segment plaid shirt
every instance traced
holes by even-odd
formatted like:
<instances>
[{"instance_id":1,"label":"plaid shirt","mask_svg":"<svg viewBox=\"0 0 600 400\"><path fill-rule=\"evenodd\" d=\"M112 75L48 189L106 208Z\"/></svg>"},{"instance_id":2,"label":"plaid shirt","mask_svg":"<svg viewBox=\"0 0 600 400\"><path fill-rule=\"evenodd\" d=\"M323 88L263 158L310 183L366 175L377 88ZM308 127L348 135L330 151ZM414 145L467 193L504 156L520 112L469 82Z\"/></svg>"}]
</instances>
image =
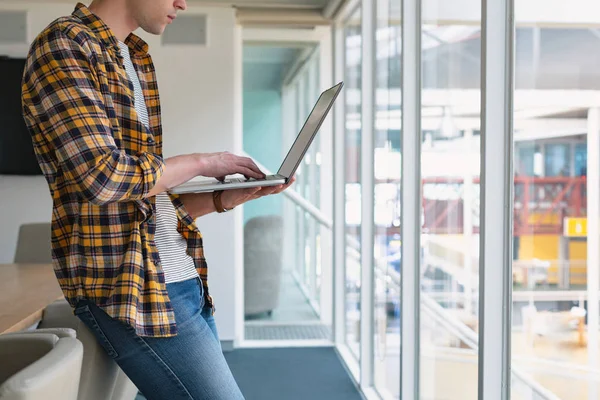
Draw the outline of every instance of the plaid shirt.
<instances>
[{"instance_id":1,"label":"plaid shirt","mask_svg":"<svg viewBox=\"0 0 600 400\"><path fill-rule=\"evenodd\" d=\"M146 128L139 120L134 107L134 89L126 74L116 38L109 28L82 4L78 4L72 15L57 19L38 36L31 46L24 73L22 89L23 114L32 138L37 159L48 182L53 202L52 225L52 251L54 270L66 298L73 308L81 297L89 299L102 308L107 314L132 326L140 336L167 337L177 335L174 312L169 299L154 237L156 227L154 198L145 198L163 173L161 114L155 70L145 41L132 34L126 40L142 87L148 110L150 127ZM188 253L194 259L204 286L207 303L214 309L212 299L208 293L207 270L200 232L177 195L170 195L178 216L178 231L187 240Z\"/></svg>"}]
</instances>

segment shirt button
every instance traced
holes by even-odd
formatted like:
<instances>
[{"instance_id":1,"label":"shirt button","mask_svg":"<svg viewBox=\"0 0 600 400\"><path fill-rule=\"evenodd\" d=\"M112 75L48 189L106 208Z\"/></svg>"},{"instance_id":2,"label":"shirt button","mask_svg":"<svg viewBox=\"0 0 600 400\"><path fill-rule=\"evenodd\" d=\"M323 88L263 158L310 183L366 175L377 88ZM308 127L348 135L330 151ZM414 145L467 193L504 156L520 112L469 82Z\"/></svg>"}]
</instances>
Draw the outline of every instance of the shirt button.
<instances>
[{"instance_id":1,"label":"shirt button","mask_svg":"<svg viewBox=\"0 0 600 400\"><path fill-rule=\"evenodd\" d=\"M147 139L147 143L150 144L154 144L154 139L152 137L148 137Z\"/></svg>"}]
</instances>

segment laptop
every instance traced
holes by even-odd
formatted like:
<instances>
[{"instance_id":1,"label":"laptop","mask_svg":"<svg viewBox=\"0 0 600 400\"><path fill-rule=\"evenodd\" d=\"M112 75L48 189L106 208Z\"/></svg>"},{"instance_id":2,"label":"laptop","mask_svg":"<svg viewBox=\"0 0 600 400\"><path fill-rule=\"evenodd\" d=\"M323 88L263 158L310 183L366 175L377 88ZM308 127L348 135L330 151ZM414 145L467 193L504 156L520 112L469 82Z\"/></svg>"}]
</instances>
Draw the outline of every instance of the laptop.
<instances>
[{"instance_id":1,"label":"laptop","mask_svg":"<svg viewBox=\"0 0 600 400\"><path fill-rule=\"evenodd\" d=\"M267 176L262 179L248 178L227 178L223 181L212 179L192 180L172 188L171 192L177 194L210 192L220 190L237 189L244 188L274 186L288 183L291 178L294 174L332 106L343 86L342 81L331 88L324 91L320 96L308 117L276 174Z\"/></svg>"}]
</instances>

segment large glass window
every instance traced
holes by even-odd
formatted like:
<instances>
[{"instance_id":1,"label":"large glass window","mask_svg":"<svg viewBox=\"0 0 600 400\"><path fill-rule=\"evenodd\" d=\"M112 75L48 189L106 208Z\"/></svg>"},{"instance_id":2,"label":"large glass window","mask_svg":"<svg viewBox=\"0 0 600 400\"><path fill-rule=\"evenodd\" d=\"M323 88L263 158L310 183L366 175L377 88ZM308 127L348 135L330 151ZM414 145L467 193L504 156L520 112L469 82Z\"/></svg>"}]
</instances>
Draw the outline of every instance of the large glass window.
<instances>
[{"instance_id":1,"label":"large glass window","mask_svg":"<svg viewBox=\"0 0 600 400\"><path fill-rule=\"evenodd\" d=\"M422 177L421 278L420 392L422 399L442 399L462 400L477 399L478 381L478 282L479 216L480 194L479 188L480 166L480 90L481 46L479 22L449 24L441 21L426 19L422 27L422 129L421 172ZM423 0L422 6L428 15L441 15L435 10L446 10L444 0ZM461 8L471 15L480 15L480 0L469 0L462 3Z\"/></svg>"},{"instance_id":2,"label":"large glass window","mask_svg":"<svg viewBox=\"0 0 600 400\"><path fill-rule=\"evenodd\" d=\"M502 101L501 89L488 110L482 110L482 64L490 74L500 73L498 56L503 39L490 23L488 63L483 64L481 10L482 0L464 0L456 4L441 0L419 0L421 8L421 165L413 166L421 171L420 258L418 265L403 265L401 257L402 239L399 223L401 190L400 179L402 175L400 140L402 133L400 94L400 42L398 1L376 0L374 101L374 128L374 319L373 338L360 338L360 290L361 286L360 241L361 207L361 146L361 14L359 9L345 23L345 154L346 316L346 341L357 356L361 340L373 340L374 387L382 398L399 398L397 380L400 363L398 316L401 292L395 278L414 267L420 275L419 392L422 399L476 400L483 378L479 373L481 345L497 346L503 332L481 332L479 287L481 267L490 272L490 265L480 266L481 200L503 195L489 181L486 194L480 188L482 164L491 172L495 166L481 159L481 118L496 119L494 101ZM547 9L543 16L535 13L544 1L516 0L515 70L495 80L514 76L514 113L511 117L513 178L503 182L504 194L514 195L510 237L505 238L513 246L512 275L512 296L502 307L511 306L511 394L513 399L600 399L600 355L598 339L598 308L597 215L587 198L597 202L597 168L589 169L598 151L594 129L599 129L598 95L600 88L600 23L594 16L600 8L590 0L585 7L565 4L564 10ZM485 365L485 376L503 374L499 365ZM480 344L481 333L497 342ZM487 233L503 227L487 226ZM370 359L362 363L370 373ZM501 211L486 209L486 216ZM416 18L410 8L404 15ZM405 97L403 105L417 100ZM487 291L488 300L499 300ZM490 86L485 93L494 96Z\"/></svg>"},{"instance_id":3,"label":"large glass window","mask_svg":"<svg viewBox=\"0 0 600 400\"><path fill-rule=\"evenodd\" d=\"M345 206L346 214L345 223L346 245L346 341L353 354L358 358L360 341L360 297L361 277L360 254L361 192L360 180L361 152L360 141L361 121L361 12L360 8L351 15L344 28L345 44L345 88L344 92L346 116L345 143Z\"/></svg>"},{"instance_id":4,"label":"large glass window","mask_svg":"<svg viewBox=\"0 0 600 400\"><path fill-rule=\"evenodd\" d=\"M401 126L400 105L400 2L391 0L378 0L377 5L376 56L375 84L376 96L374 158L375 187L374 208L375 230L374 234L375 288L374 365L375 385L378 392L389 395L393 398L399 398L400 336L400 278L401 256L400 217L401 154L400 143Z\"/></svg>"},{"instance_id":5,"label":"large glass window","mask_svg":"<svg viewBox=\"0 0 600 400\"><path fill-rule=\"evenodd\" d=\"M595 49L600 45L596 31L586 28L568 28L569 21L561 21L563 28L521 26L517 13L514 131L514 143L516 158L514 184L514 233L512 347L512 367L519 372L523 379L513 380L512 392L515 397L529 393L537 385L562 399L577 400L599 398L600 369L591 363L590 352L599 349L587 341L588 287L587 270L599 266L587 264L587 127L588 107L582 99L585 94L600 88L596 63L600 60ZM515 3L528 3L522 0Z\"/></svg>"}]
</instances>

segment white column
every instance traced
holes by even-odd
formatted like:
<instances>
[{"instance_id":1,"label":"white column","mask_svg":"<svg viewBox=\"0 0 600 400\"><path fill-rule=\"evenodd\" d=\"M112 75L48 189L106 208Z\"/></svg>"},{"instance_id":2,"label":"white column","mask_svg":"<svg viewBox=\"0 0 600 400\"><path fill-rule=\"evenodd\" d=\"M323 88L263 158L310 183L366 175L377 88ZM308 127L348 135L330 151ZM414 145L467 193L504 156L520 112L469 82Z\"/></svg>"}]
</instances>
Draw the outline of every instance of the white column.
<instances>
[{"instance_id":1,"label":"white column","mask_svg":"<svg viewBox=\"0 0 600 400\"><path fill-rule=\"evenodd\" d=\"M317 223L315 219L311 217L308 223L310 256L309 263L309 274L308 287L311 299L319 309L320 314L320 304L316 304L317 294L317 282L316 278L317 270ZM308 199L314 206L316 202L317 176L316 159L316 147L311 145L312 149L305 157L310 156L310 163L307 173L308 171L309 194Z\"/></svg>"},{"instance_id":2,"label":"white column","mask_svg":"<svg viewBox=\"0 0 600 400\"><path fill-rule=\"evenodd\" d=\"M482 87L481 107L482 111L481 132L481 225L480 229L479 358L479 400L506 400L510 398L511 357L510 336L511 329L512 267L513 173L513 136L512 131L513 109L513 89L514 9L513 0L483 0L482 7Z\"/></svg>"},{"instance_id":3,"label":"white column","mask_svg":"<svg viewBox=\"0 0 600 400\"><path fill-rule=\"evenodd\" d=\"M472 251L473 233L473 217L472 213L474 192L473 177L471 170L472 165L471 161L472 157L473 130L467 129L464 134L464 140L465 144L464 148L466 160L463 178L463 219L464 249L464 268L463 281L465 296L465 302L464 307L466 315L471 315L472 311L473 294L472 279L472 275L473 267L472 263L473 257Z\"/></svg>"},{"instance_id":4,"label":"white column","mask_svg":"<svg viewBox=\"0 0 600 400\"><path fill-rule=\"evenodd\" d=\"M532 77L531 82L533 82L533 87L530 89L536 89L538 80L540 58L541 54L541 27L533 27L532 31L533 35L532 42Z\"/></svg>"},{"instance_id":5,"label":"white column","mask_svg":"<svg viewBox=\"0 0 600 400\"><path fill-rule=\"evenodd\" d=\"M306 239L305 235L306 229L306 214L304 210L296 206L296 209L301 210L298 214L297 233L296 241L297 245L299 267L298 272L298 279L301 286L307 289L306 274ZM306 110L306 89L301 76L296 80L297 94L297 129L299 130L303 125L308 113ZM295 184L301 195L305 197L305 190L309 177L309 172L304 159L299 166L301 173L298 177L298 182Z\"/></svg>"},{"instance_id":6,"label":"white column","mask_svg":"<svg viewBox=\"0 0 600 400\"><path fill-rule=\"evenodd\" d=\"M315 219L311 217L308 224L310 257L309 262L309 276L308 287L311 298L311 300L320 313L320 304L316 304L317 294L317 281L316 276L317 272L317 223ZM316 159L317 149L316 142L313 143L304 158L311 161L308 167L308 183L309 187L308 200L316 206L317 202L317 185L321 184L317 177L317 168ZM315 52L307 62L305 77L305 85L307 89L306 95L307 115L313 107L309 106L316 100L315 87L316 63L318 63L318 53ZM322 138L322 132L319 132L319 142Z\"/></svg>"},{"instance_id":7,"label":"white column","mask_svg":"<svg viewBox=\"0 0 600 400\"><path fill-rule=\"evenodd\" d=\"M234 261L234 266L233 270L234 276L233 282L234 304L234 328L233 347L239 346L244 339L245 334L244 313L245 306L244 297L244 241L243 228L244 224L242 208L238 208L234 213L234 236L235 250L233 255ZM234 100L235 104L234 111L234 152L239 155L243 150L243 85L242 81L243 75L243 51L242 28L238 25L234 25L234 40L233 44L234 48Z\"/></svg>"},{"instance_id":8,"label":"white column","mask_svg":"<svg viewBox=\"0 0 600 400\"><path fill-rule=\"evenodd\" d=\"M599 326L600 257L600 233L599 229L600 221L600 109L593 108L588 111L588 136L587 141L588 145L587 168L587 227L588 231L587 246L587 262L588 320L588 362L591 369L598 370L599 366L598 344L599 336L598 332ZM588 397L595 400L599 397L598 385L590 375Z\"/></svg>"},{"instance_id":9,"label":"white column","mask_svg":"<svg viewBox=\"0 0 600 400\"><path fill-rule=\"evenodd\" d=\"M333 202L332 197L334 189L333 184L333 165L335 156L333 154L334 121L335 115L331 115L323 123L319 132L321 145L320 204L320 209L328 218L332 218L333 210ZM333 284L333 235L331 230L321 226L320 232L321 242L321 299L320 303L321 311L321 321L328 326L332 326L333 312L333 295L334 291ZM318 65L319 71L318 88L319 92L333 85L334 66L332 62L333 53L332 38L332 30L327 28L319 46L319 60ZM340 96L335 103L343 103L343 96Z\"/></svg>"},{"instance_id":10,"label":"white column","mask_svg":"<svg viewBox=\"0 0 600 400\"><path fill-rule=\"evenodd\" d=\"M344 345L346 332L345 327L345 284L346 280L345 261L346 254L345 225L345 96L343 92L334 105L334 125L333 146L334 150L333 187L333 254L334 308L334 340L337 346ZM344 27L340 24L334 29L334 61L335 81L343 80L345 67L345 56Z\"/></svg>"},{"instance_id":11,"label":"white column","mask_svg":"<svg viewBox=\"0 0 600 400\"><path fill-rule=\"evenodd\" d=\"M284 239L283 250L284 272L290 274L295 274L297 270L297 263L299 262L297 258L297 226L299 221L297 220L296 205L291 201L285 197L282 199L283 205ZM297 135L298 128L297 123L297 100L296 85L292 84L283 86L281 90L283 105L282 110L283 122L282 126L284 135L282 139L282 154L288 151L293 142L293 138Z\"/></svg>"},{"instance_id":12,"label":"white column","mask_svg":"<svg viewBox=\"0 0 600 400\"><path fill-rule=\"evenodd\" d=\"M375 92L374 88L375 54L376 4L371 0L362 0L362 84L361 88L362 108L361 161L361 281L361 301L360 308L361 312L360 343L360 384L362 388L369 388L373 386L374 326L374 208L374 138Z\"/></svg>"},{"instance_id":13,"label":"white column","mask_svg":"<svg viewBox=\"0 0 600 400\"><path fill-rule=\"evenodd\" d=\"M401 227L402 231L401 300L401 364L400 368L401 396L403 400L419 400L420 352L420 254L421 198L421 46L421 2L417 0L403 0L402 5L402 125L402 206Z\"/></svg>"}]
</instances>

